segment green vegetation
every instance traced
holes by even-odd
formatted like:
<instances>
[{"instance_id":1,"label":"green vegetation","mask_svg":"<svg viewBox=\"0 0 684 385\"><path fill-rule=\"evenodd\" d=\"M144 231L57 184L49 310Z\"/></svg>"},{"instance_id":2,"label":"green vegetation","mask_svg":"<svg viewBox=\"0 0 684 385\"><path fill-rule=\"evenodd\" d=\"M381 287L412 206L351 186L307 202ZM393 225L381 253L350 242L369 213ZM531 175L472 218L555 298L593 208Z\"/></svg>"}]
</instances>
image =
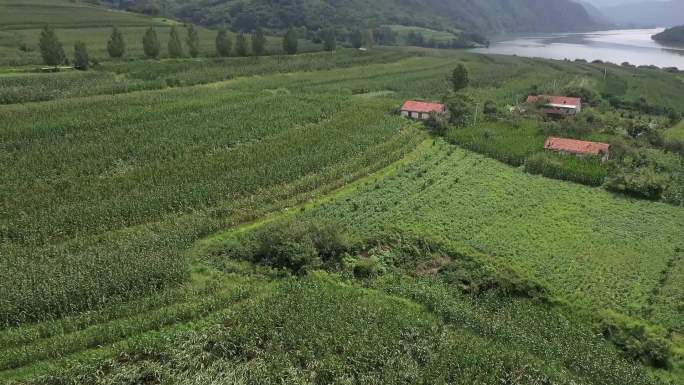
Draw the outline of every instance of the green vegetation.
<instances>
[{"instance_id":1,"label":"green vegetation","mask_svg":"<svg viewBox=\"0 0 684 385\"><path fill-rule=\"evenodd\" d=\"M455 32L439 31L433 29L399 25L388 25L387 27L394 32L397 38L405 43L410 43L409 35L413 33L415 37L418 33L422 36L424 41L434 41L438 43L448 43L459 37Z\"/></svg>"},{"instance_id":2,"label":"green vegetation","mask_svg":"<svg viewBox=\"0 0 684 385\"><path fill-rule=\"evenodd\" d=\"M222 29L218 32L215 43L216 47L216 52L219 57L227 57L231 55L232 51L233 43L231 38L225 29Z\"/></svg>"},{"instance_id":3,"label":"green vegetation","mask_svg":"<svg viewBox=\"0 0 684 385\"><path fill-rule=\"evenodd\" d=\"M443 30L454 27L488 32L517 31L552 31L588 29L597 25L582 6L567 0L552 1L541 8L534 0L522 0L517 2L514 11L506 0L476 2L465 0L421 0L410 2L391 0L379 0L371 2L360 0L351 0L340 3L330 0L320 1L308 0L277 3L265 0L249 0L245 1L231 0L208 4L200 0L172 0L163 2L156 0L107 0L103 2L124 9L128 9L155 15L173 16L195 22L213 25L229 25L233 31L252 31L259 27L281 32L293 26L303 26L313 32L327 27L350 29L365 25L376 26L397 24Z\"/></svg>"},{"instance_id":4,"label":"green vegetation","mask_svg":"<svg viewBox=\"0 0 684 385\"><path fill-rule=\"evenodd\" d=\"M157 18L125 12L110 10L80 1L60 0L0 0L1 13L0 18L0 66L17 66L43 64L38 45L41 29L48 25L54 30L56 35L65 47L72 47L80 41L86 44L90 51L91 59L101 62L110 59L109 45L112 35L112 27L117 27L124 45L127 59L138 59L146 56L143 47L142 40L148 28L152 27L158 35L160 50L159 57L167 57L168 40L171 27L176 26L181 33L185 29L179 22L169 19ZM216 31L201 27L193 26L198 36L198 56L218 56L215 47ZM266 51L276 54L283 52L280 38L266 35ZM321 45L302 40L300 44L300 51L307 52L319 50ZM234 39L235 34L229 34Z\"/></svg>"},{"instance_id":5,"label":"green vegetation","mask_svg":"<svg viewBox=\"0 0 684 385\"><path fill-rule=\"evenodd\" d=\"M459 91L467 87L469 83L468 72L465 66L460 63L453 71L452 75L450 79L454 91Z\"/></svg>"},{"instance_id":6,"label":"green vegetation","mask_svg":"<svg viewBox=\"0 0 684 385\"><path fill-rule=\"evenodd\" d=\"M684 120L677 125L665 131L665 136L667 139L674 140L684 141Z\"/></svg>"},{"instance_id":7,"label":"green vegetation","mask_svg":"<svg viewBox=\"0 0 684 385\"><path fill-rule=\"evenodd\" d=\"M150 59L155 59L159 57L160 51L160 45L157 34L154 28L150 27L146 31L142 41L143 45L144 52L146 57Z\"/></svg>"},{"instance_id":8,"label":"green vegetation","mask_svg":"<svg viewBox=\"0 0 684 385\"><path fill-rule=\"evenodd\" d=\"M147 355L142 346L131 348L124 359L110 361L106 366L105 378L134 383L150 378L160 382L244 383L309 382L338 384L347 383L433 383L461 381L468 383L521 383L598 384L616 382L628 377L633 384L651 384L647 375L614 356L614 351L585 328L573 326L560 314L549 312L530 301L485 296L475 299L458 293L457 289L438 280L386 277L365 288L322 272L302 279L285 279L267 296L246 301L217 313L215 325L198 331L184 332L164 355ZM102 375L85 366L74 369L49 379L54 382L67 379L76 374L85 382L103 382ZM519 331L533 329L535 333L523 339Z\"/></svg>"},{"instance_id":9,"label":"green vegetation","mask_svg":"<svg viewBox=\"0 0 684 385\"><path fill-rule=\"evenodd\" d=\"M351 52L347 51L342 55L334 55L318 53L292 56L269 56L256 61L251 58L226 58L187 60L133 61L102 63L88 73L62 72L53 74L35 73L13 73L0 76L0 104L7 104L109 94L119 94L142 90L162 89L172 87L186 86L223 81L245 76L276 73L323 70L356 66L372 63L387 63L396 62L411 55L411 53L391 50L377 50L371 53Z\"/></svg>"},{"instance_id":10,"label":"green vegetation","mask_svg":"<svg viewBox=\"0 0 684 385\"><path fill-rule=\"evenodd\" d=\"M288 54L292 55L297 53L298 49L298 41L297 32L293 29L289 29L286 33L283 39L283 51Z\"/></svg>"},{"instance_id":11,"label":"green vegetation","mask_svg":"<svg viewBox=\"0 0 684 385\"><path fill-rule=\"evenodd\" d=\"M684 225L682 156L677 146L684 84L666 70L602 65L474 54L462 51L373 46L372 41L389 40L388 27L357 27L363 50L345 48L347 32L334 28L317 30L315 45L296 39L312 32L292 27L289 42L301 48L326 46L327 52L255 57L285 51L288 39L242 34L247 53L234 41L236 35L72 3L76 7L134 18L131 25L106 23L54 35L70 47L79 35L88 49L90 71L35 72L33 66L0 69L0 181L0 382L13 384L126 383L365 383L608 384L679 384L684 376L684 288ZM549 134L614 143L614 160L608 163L544 152L542 144ZM578 118L554 120L521 103L530 92L581 95L589 104ZM435 117L427 126L400 117L396 110L404 99L442 100L452 107L452 122ZM198 58L165 59L173 24L185 55ZM157 60L143 60L143 35L148 28L156 34ZM28 26L27 35L37 39L36 26ZM615 194L599 185L633 195Z\"/></svg>"},{"instance_id":12,"label":"green vegetation","mask_svg":"<svg viewBox=\"0 0 684 385\"><path fill-rule=\"evenodd\" d=\"M39 43L41 55L46 65L55 66L65 63L66 59L62 43L60 42L53 29L47 26L41 31L40 41Z\"/></svg>"},{"instance_id":13,"label":"green vegetation","mask_svg":"<svg viewBox=\"0 0 684 385\"><path fill-rule=\"evenodd\" d=\"M244 57L249 56L250 51L249 48L249 44L247 38L244 33L239 33L236 38L236 52L237 56Z\"/></svg>"},{"instance_id":14,"label":"green vegetation","mask_svg":"<svg viewBox=\"0 0 684 385\"><path fill-rule=\"evenodd\" d=\"M177 29L174 25L170 30L170 34L168 44L168 53L170 58L180 58L184 56L184 52L179 34Z\"/></svg>"},{"instance_id":15,"label":"green vegetation","mask_svg":"<svg viewBox=\"0 0 684 385\"><path fill-rule=\"evenodd\" d=\"M90 65L90 61L88 52L85 43L81 42L77 42L74 47L74 68L78 70L84 71L89 69Z\"/></svg>"},{"instance_id":16,"label":"green vegetation","mask_svg":"<svg viewBox=\"0 0 684 385\"><path fill-rule=\"evenodd\" d=\"M186 43L188 48L188 52L191 58L195 58L199 56L200 50L199 43L199 36L197 31L193 25L189 25L187 29L187 38Z\"/></svg>"},{"instance_id":17,"label":"green vegetation","mask_svg":"<svg viewBox=\"0 0 684 385\"><path fill-rule=\"evenodd\" d=\"M684 44L684 26L679 26L675 27L669 28L662 32L653 36L652 38L657 41L661 43L670 44L675 44L680 45Z\"/></svg>"},{"instance_id":18,"label":"green vegetation","mask_svg":"<svg viewBox=\"0 0 684 385\"><path fill-rule=\"evenodd\" d=\"M107 49L110 57L116 59L121 58L125 55L126 49L126 45L122 34L118 28L114 27L112 31L111 37L107 44Z\"/></svg>"}]
</instances>

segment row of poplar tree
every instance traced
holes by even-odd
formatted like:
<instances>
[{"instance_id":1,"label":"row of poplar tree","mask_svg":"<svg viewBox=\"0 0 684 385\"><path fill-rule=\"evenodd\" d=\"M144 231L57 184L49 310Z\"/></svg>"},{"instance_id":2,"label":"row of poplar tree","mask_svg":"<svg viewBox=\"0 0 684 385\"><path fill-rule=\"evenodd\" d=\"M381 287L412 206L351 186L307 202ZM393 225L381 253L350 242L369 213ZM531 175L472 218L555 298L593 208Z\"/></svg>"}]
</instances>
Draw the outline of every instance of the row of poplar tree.
<instances>
[{"instance_id":1,"label":"row of poplar tree","mask_svg":"<svg viewBox=\"0 0 684 385\"><path fill-rule=\"evenodd\" d=\"M267 53L266 46L267 42L266 37L261 29L256 30L249 40L243 32L236 35L235 42L226 29L218 30L215 41L216 55L222 57L235 56L261 56ZM47 26L42 30L39 45L41 55L46 65L55 66L67 63L67 58L63 46L55 32L51 27ZM141 38L145 57L155 59L161 55L161 46L155 27L149 27ZM114 27L107 45L108 54L112 58L123 58L126 53L126 43L120 30ZM168 56L172 58L180 58L185 56L183 45L177 28L174 26L170 28L168 44ZM87 70L90 64L89 56L86 44L82 42L76 42L74 48L74 69ZM188 25L186 30L187 35L185 40L189 56L194 58L200 55L200 36L193 25ZM283 38L283 51L288 54L296 54L298 50L298 36L296 30L290 28ZM336 46L334 34L326 36L324 45L326 50L334 50Z\"/></svg>"}]
</instances>

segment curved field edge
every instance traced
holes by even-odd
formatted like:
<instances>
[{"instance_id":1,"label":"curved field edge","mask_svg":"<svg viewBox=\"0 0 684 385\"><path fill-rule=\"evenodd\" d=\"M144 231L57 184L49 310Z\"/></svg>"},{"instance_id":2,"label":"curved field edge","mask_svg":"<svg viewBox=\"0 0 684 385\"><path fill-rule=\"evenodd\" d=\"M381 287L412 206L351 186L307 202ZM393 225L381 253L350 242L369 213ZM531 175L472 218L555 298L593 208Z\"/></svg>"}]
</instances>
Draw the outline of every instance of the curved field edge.
<instances>
[{"instance_id":1,"label":"curved field edge","mask_svg":"<svg viewBox=\"0 0 684 385\"><path fill-rule=\"evenodd\" d=\"M196 243L189 253L193 274L190 282L169 293L170 297L166 300L152 297L119 305L117 310L106 308L100 311L84 313L67 318L0 331L0 340L6 343L0 351L0 378L17 381L26 380L61 371L84 362L97 363L135 349L153 349L158 343L170 341L177 332L195 329L200 325L209 325L221 313L226 301L233 302L232 297L240 299L260 285L258 278L255 285L239 276L216 272L199 260L200 256L210 253L214 244L219 244L223 233L217 233ZM261 219L236 226L242 232L308 207L313 207L334 196L341 196L351 193L363 185L381 178L422 153L430 146L434 144L433 140L423 139L406 156L373 172L372 169L360 170L356 177L348 174L349 180L339 179L334 184L322 186L301 196L283 200L272 212L263 211ZM265 295L265 291L259 290L258 295Z\"/></svg>"},{"instance_id":2,"label":"curved field edge","mask_svg":"<svg viewBox=\"0 0 684 385\"><path fill-rule=\"evenodd\" d=\"M86 384L110 380L131 382L146 381L175 383L192 380L207 383L273 383L278 380L292 382L314 378L324 383L354 380L360 383L399 383L403 381L493 383L515 379L515 383L594 384L613 383L627 377L635 384L650 384L650 378L636 367L618 358L615 351L585 328L532 302L491 297L474 299L459 295L453 288L435 281L389 276L365 286L322 272L315 272L306 277L278 279L265 294L249 299L193 325L192 330L181 328L167 334L153 334L118 346L124 354L106 361L94 351L63 367L52 366L48 375L25 383L40 384L78 380ZM538 336L530 339L531 326L530 322ZM568 350L567 343L572 343L574 349ZM591 364L598 359L601 365Z\"/></svg>"},{"instance_id":3,"label":"curved field edge","mask_svg":"<svg viewBox=\"0 0 684 385\"><path fill-rule=\"evenodd\" d=\"M682 267L681 258L673 258L682 242L676 235L682 231L684 214L672 212L673 208L665 204L628 199L610 194L602 190L530 175L482 156L439 141L431 141L409 160L398 163L377 179L372 175L346 189L302 206L217 234L198 243L195 256L216 254L208 258L227 258L221 253L222 245L238 234L253 231L278 221L295 217L302 221L334 219L338 224L358 236L394 229L420 234L447 244L459 254L470 256L503 269L513 268L547 287L564 313L576 315L586 323L601 319L604 309L615 310L636 319L667 328L676 368L681 364L681 316L677 315L677 304L667 301L670 295L677 298L681 295L676 283ZM650 241L658 237L659 250L654 249ZM644 212L650 213L648 223L644 223ZM547 198L532 202L539 195ZM551 244L539 243L547 238ZM513 228L503 223L516 223ZM540 195L537 190L547 191Z\"/></svg>"}]
</instances>

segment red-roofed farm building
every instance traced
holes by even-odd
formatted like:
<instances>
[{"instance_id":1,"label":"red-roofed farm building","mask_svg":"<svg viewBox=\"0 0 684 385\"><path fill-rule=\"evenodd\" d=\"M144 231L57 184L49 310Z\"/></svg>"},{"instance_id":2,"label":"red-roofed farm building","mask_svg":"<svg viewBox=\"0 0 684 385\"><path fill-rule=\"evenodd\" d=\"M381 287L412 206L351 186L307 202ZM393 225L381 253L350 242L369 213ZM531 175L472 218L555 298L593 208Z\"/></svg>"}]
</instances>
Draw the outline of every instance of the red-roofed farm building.
<instances>
[{"instance_id":1,"label":"red-roofed farm building","mask_svg":"<svg viewBox=\"0 0 684 385\"><path fill-rule=\"evenodd\" d=\"M439 103L428 102L414 101L409 100L404 103L401 109L401 115L405 117L422 120L427 120L432 113L441 114L447 113L447 108L445 104Z\"/></svg>"},{"instance_id":2,"label":"red-roofed farm building","mask_svg":"<svg viewBox=\"0 0 684 385\"><path fill-rule=\"evenodd\" d=\"M573 154L579 156L595 156L599 157L604 161L608 161L610 154L610 144L605 143L585 141L565 138L549 137L546 142L544 147L546 150L568 154Z\"/></svg>"},{"instance_id":3,"label":"red-roofed farm building","mask_svg":"<svg viewBox=\"0 0 684 385\"><path fill-rule=\"evenodd\" d=\"M527 101L528 104L532 104L543 103L543 110L545 114L564 117L565 116L571 116L579 114L582 109L582 102L580 98L560 96L544 95L529 95Z\"/></svg>"}]
</instances>

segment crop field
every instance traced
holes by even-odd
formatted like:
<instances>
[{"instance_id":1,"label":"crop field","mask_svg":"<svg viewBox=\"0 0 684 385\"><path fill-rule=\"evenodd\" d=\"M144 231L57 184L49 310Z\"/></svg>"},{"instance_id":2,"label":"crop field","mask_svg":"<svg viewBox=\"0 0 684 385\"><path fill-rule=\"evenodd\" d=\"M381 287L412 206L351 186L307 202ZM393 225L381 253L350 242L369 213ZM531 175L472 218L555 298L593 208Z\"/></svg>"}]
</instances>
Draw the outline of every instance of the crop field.
<instances>
[{"instance_id":1,"label":"crop field","mask_svg":"<svg viewBox=\"0 0 684 385\"><path fill-rule=\"evenodd\" d=\"M91 71L42 74L23 69L0 69L0 354L0 379L50 384L78 377L93 383L162 383L174 380L239 383L384 383L612 384L628 378L634 384L653 384L652 373L610 343L584 318L584 313L611 310L665 329L673 342L684 333L682 302L684 207L612 194L603 189L531 175L517 167L539 156L545 135L539 121L491 119L463 128L450 128L444 139L430 137L422 125L398 117L397 109L405 99L438 100L450 92L448 77L457 63L464 63L470 72L469 94L480 103L490 99L502 109L516 104L533 89L553 91L582 83L631 100L644 93L654 104L681 90L659 72L615 68L616 77L603 80L601 65L470 54L466 52L394 47L254 58L137 60L139 34L151 22L162 32L173 22L115 12L129 41L130 60L102 62ZM398 257L389 245L348 250L337 267L317 266L306 274L235 259L220 246L236 229L248 234L284 217L334 223L356 242L378 234L410 234L454 251L449 255L430 249L428 263L417 261L425 244L406 246L412 251ZM514 283L548 290L548 297L498 291L498 281L475 294L463 289L461 258L474 270L515 271ZM34 63L38 54L17 49L36 35L38 24L6 24L0 16L0 42L15 64ZM84 21L56 27L67 47L86 30L94 57L102 57L110 29ZM212 55L214 31L201 30L203 53ZM648 148L674 169L680 156ZM393 262L415 258L413 272ZM24 6L51 7L52 2L33 0ZM201 247L215 239L218 249ZM17 8L23 2L0 0ZM650 89L662 86L664 98ZM591 133L597 141L610 134ZM274 53L281 40L270 40ZM609 114L596 107L599 119Z\"/></svg>"},{"instance_id":2,"label":"crop field","mask_svg":"<svg viewBox=\"0 0 684 385\"><path fill-rule=\"evenodd\" d=\"M419 161L409 165L392 177L369 184L357 194L327 205L307 214L313 217L332 218L362 234L379 232L393 228L404 231L417 231L458 247L465 254L483 255L497 263L515 267L532 274L534 278L549 286L555 294L591 309L611 308L640 317L646 309L652 290L658 286L663 271L668 269L668 261L683 247L680 235L684 229L684 210L664 204L640 201L612 195L600 190L529 175L474 153L458 149L437 141L433 149ZM662 304L673 314L677 313L676 303ZM667 326L680 326L682 321L681 316L668 322Z\"/></svg>"},{"instance_id":3,"label":"crop field","mask_svg":"<svg viewBox=\"0 0 684 385\"><path fill-rule=\"evenodd\" d=\"M143 378L153 378L158 381L199 381L205 383L299 383L311 380L327 383L434 383L460 381L467 383L496 383L503 380L516 380L520 383L602 384L628 377L633 384L650 384L649 377L636 367L616 357L613 349L603 343L586 328L572 326L561 314L552 314L531 302L482 298L478 301L454 294L453 288L435 281L387 279L371 288L364 288L321 273L301 279L284 279L268 291L268 295L249 298L214 314L217 325L196 331L182 333L178 343L164 355L138 359L143 346L130 346L128 358L109 362L106 372L82 376L83 381L96 382L104 377L130 382ZM531 326L536 327L536 337L523 339L522 330L527 337ZM67 371L54 379L64 380L75 371ZM510 321L524 319L528 324ZM593 365L599 359L602 365Z\"/></svg>"},{"instance_id":4,"label":"crop field","mask_svg":"<svg viewBox=\"0 0 684 385\"><path fill-rule=\"evenodd\" d=\"M103 25L140 26L149 25L151 18L131 13L115 11L93 6L83 2L63 0L0 0L3 12L0 16L0 30L38 29L49 23L56 27L99 27ZM161 20L157 21L161 24Z\"/></svg>"},{"instance_id":5,"label":"crop field","mask_svg":"<svg viewBox=\"0 0 684 385\"><path fill-rule=\"evenodd\" d=\"M346 50L342 53L333 55L326 53L312 53L293 56L269 56L257 58L238 58L222 59L214 58L147 61L110 62L100 65L93 71L88 72L72 71L53 74L35 73L11 73L0 75L0 104L7 104L109 94L118 94L136 91L186 86L222 81L245 76L320 70L358 66L374 63L395 62L410 56L410 52L380 49L365 53L354 50Z\"/></svg>"},{"instance_id":6,"label":"crop field","mask_svg":"<svg viewBox=\"0 0 684 385\"><path fill-rule=\"evenodd\" d=\"M239 92L224 88L192 88L126 95L2 107L7 124L2 131L2 179L8 182L2 192L3 283L16 282L2 286L2 317L5 322L20 321L24 318L42 318L41 314L61 314L95 305L101 298L170 284L185 279L187 270L177 252L189 241L218 224L210 218L249 216L283 200L331 184L344 183L346 179L378 167L400 157L420 137L401 119L390 115L395 101L382 99L358 100L323 94L294 96L286 92L251 91ZM50 277L48 285L30 285L39 276ZM134 258L136 275L130 272L127 258ZM112 249L98 246L99 242L113 242ZM141 247L149 257L139 259ZM208 211L209 219L200 219Z\"/></svg>"}]
</instances>

